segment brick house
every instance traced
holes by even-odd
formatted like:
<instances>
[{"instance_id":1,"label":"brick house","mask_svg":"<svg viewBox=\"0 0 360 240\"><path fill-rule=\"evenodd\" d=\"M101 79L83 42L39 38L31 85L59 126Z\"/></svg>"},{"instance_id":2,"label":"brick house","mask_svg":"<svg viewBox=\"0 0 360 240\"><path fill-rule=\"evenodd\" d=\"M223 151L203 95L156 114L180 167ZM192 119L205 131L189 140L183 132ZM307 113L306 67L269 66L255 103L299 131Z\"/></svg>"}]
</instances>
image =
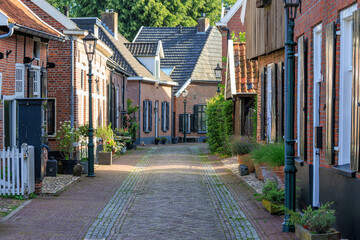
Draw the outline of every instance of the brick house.
<instances>
[{"instance_id":1,"label":"brick house","mask_svg":"<svg viewBox=\"0 0 360 240\"><path fill-rule=\"evenodd\" d=\"M49 102L48 106L49 116L49 127L48 131L49 137L49 144L52 151L56 151L56 132L60 123L66 120L70 120L81 125L88 123L89 119L89 99L88 101L89 89L88 78L87 74L89 70L87 57L84 47L82 39L88 33L86 29L80 29L75 22L70 19L44 0L22 0L26 5L39 15L42 19L62 33L66 36L66 41L61 43L53 41L49 42L49 59L57 64L58 70L50 70L48 75L49 81ZM94 128L108 123L112 123L113 128L121 127L121 112L126 111L125 102L126 77L127 73L115 62L110 59L114 52L103 42L100 39L97 43L96 53L94 57L92 70L93 76L92 90L93 96L93 124ZM99 38L98 33L95 29L88 29L93 31L94 35Z\"/></svg>"},{"instance_id":2,"label":"brick house","mask_svg":"<svg viewBox=\"0 0 360 240\"><path fill-rule=\"evenodd\" d=\"M46 159L46 155L42 155L43 144L47 142L46 130L49 125L46 119L47 114L44 110L47 103L49 78L48 80L48 71L57 69L48 57L49 53L49 41L62 42L65 40L65 36L60 32L43 21L38 16L19 0L0 0L0 7L0 77L0 148L9 148L20 147L24 143L34 146L35 152L35 177L36 191L41 186L41 182L44 174L44 166Z\"/></svg>"},{"instance_id":3,"label":"brick house","mask_svg":"<svg viewBox=\"0 0 360 240\"><path fill-rule=\"evenodd\" d=\"M257 60L258 64L258 73L259 79L257 89L257 132L256 136L258 141L266 141L271 142L283 139L284 133L284 73L283 68L285 57L285 15L283 1L257 1L247 0L243 7L245 14L246 38L246 58L249 60Z\"/></svg>"},{"instance_id":4,"label":"brick house","mask_svg":"<svg viewBox=\"0 0 360 240\"><path fill-rule=\"evenodd\" d=\"M333 207L336 211L337 222L334 227L341 232L341 237L347 239L360 239L360 231L357 225L360 220L360 209L356 201L360 197L359 150L358 144L360 138L358 126L359 120L358 107L359 97L358 93L359 85L359 45L358 40L360 36L359 1L316 1L302 0L302 12L299 13L295 21L295 36L297 40L296 79L297 92L296 101L297 112L296 129L299 133L298 138L303 146L303 152L297 162L297 185L300 189L297 193L297 208L303 208L308 205L316 207L325 202L334 202ZM306 129L306 131L298 131L298 129Z\"/></svg>"},{"instance_id":5,"label":"brick house","mask_svg":"<svg viewBox=\"0 0 360 240\"><path fill-rule=\"evenodd\" d=\"M223 74L222 81L225 86L225 95L226 99L232 99L234 103L233 121L234 135L253 135L253 128L254 128L252 119L256 113L255 106L255 100L257 91L258 75L258 71L257 60L250 60L246 59L246 43L239 43L239 33L244 33L246 29L244 24L245 20L246 0L238 0L231 8L227 7L228 8L223 7L222 16L219 22L215 23L221 32L222 34L222 51L223 63L222 61ZM232 34L236 38L232 39Z\"/></svg>"},{"instance_id":6,"label":"brick house","mask_svg":"<svg viewBox=\"0 0 360 240\"><path fill-rule=\"evenodd\" d=\"M187 136L188 140L201 141L206 138L206 126L205 111L206 101L216 94L217 87L218 83L215 77L214 70L217 64L221 64L221 35L217 28L209 26L209 19L203 17L198 19L198 25L195 27L165 27L161 28L153 27L141 27L132 43L150 43L162 42L165 58L161 60L160 68L170 76L178 85L174 89L171 95L173 98L173 104L172 113L174 117L172 132L172 136L183 138L184 127L184 123L186 124ZM181 94L185 89L188 91L187 104L187 110L184 114L184 100Z\"/></svg>"},{"instance_id":7,"label":"brick house","mask_svg":"<svg viewBox=\"0 0 360 240\"><path fill-rule=\"evenodd\" d=\"M139 125L137 140L138 144L142 142L149 144L154 143L156 137L166 137L170 142L171 138L172 116L169 111L172 107L171 95L173 86L177 84L160 69L160 60L164 57L161 42L154 45L145 44L138 46L133 45L118 33L117 25L118 21L117 13L113 12L102 13L102 20L95 18L73 18L80 28L90 30L95 30L99 32L99 37L114 53L112 60L121 66L130 75L127 79L126 92L126 96L133 100L133 104L140 106L139 112L135 114Z\"/></svg>"}]
</instances>

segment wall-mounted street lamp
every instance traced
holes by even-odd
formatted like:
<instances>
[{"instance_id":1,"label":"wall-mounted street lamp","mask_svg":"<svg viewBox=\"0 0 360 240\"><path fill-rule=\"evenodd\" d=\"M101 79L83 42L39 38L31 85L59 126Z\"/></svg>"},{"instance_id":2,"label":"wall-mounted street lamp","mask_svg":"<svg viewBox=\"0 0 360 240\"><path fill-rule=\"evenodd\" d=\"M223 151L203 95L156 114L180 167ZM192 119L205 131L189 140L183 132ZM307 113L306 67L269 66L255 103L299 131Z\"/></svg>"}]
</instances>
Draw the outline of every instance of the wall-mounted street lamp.
<instances>
[{"instance_id":1,"label":"wall-mounted street lamp","mask_svg":"<svg viewBox=\"0 0 360 240\"><path fill-rule=\"evenodd\" d=\"M296 174L296 170L294 158L295 154L294 146L295 142L294 137L294 111L295 101L294 97L295 75L295 53L294 48L296 44L294 41L294 21L296 17L297 9L301 5L301 0L283 0L288 20L287 29L287 38L286 42L287 50L287 61L284 63L287 71L285 93L286 97L285 104L285 117L286 121L285 126L285 170L284 168L285 176L285 208L295 211L296 186L295 181ZM285 217L283 225L283 232L294 232L294 225L289 223L289 214L285 214Z\"/></svg>"},{"instance_id":2,"label":"wall-mounted street lamp","mask_svg":"<svg viewBox=\"0 0 360 240\"><path fill-rule=\"evenodd\" d=\"M85 49L89 63L89 71L88 75L89 77L88 81L89 85L89 129L88 134L89 138L88 149L88 177L95 177L94 170L94 152L93 133L92 110L92 75L93 77L92 70L92 64L93 58L95 53L96 45L98 39L89 32L88 35L83 38Z\"/></svg>"},{"instance_id":3,"label":"wall-mounted street lamp","mask_svg":"<svg viewBox=\"0 0 360 240\"><path fill-rule=\"evenodd\" d=\"M214 70L216 79L218 84L217 93L220 94L220 85L222 74L222 69L218 63L217 66Z\"/></svg>"},{"instance_id":4,"label":"wall-mounted street lamp","mask_svg":"<svg viewBox=\"0 0 360 240\"><path fill-rule=\"evenodd\" d=\"M182 95L184 99L183 104L184 102L184 111L183 124L184 128L183 126L184 136L184 143L186 143L186 139L187 129L188 121L186 121L187 116L186 113L186 108L187 100L186 102L188 95L188 91L185 89L182 93Z\"/></svg>"}]
</instances>

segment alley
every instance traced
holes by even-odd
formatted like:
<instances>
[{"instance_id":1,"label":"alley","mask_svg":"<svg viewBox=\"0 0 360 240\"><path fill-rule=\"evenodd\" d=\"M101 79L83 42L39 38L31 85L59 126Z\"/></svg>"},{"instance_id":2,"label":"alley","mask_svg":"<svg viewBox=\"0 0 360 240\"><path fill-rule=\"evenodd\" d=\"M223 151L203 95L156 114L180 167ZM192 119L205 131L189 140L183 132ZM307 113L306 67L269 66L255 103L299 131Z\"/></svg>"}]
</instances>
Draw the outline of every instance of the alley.
<instances>
[{"instance_id":1,"label":"alley","mask_svg":"<svg viewBox=\"0 0 360 240\"><path fill-rule=\"evenodd\" d=\"M234 182L226 171L214 171L220 166L213 166L208 158L204 153L207 149L205 143L196 145L171 145L144 148L116 160L112 166L101 166L96 169L97 177L93 179L83 178L58 197L43 196L33 201L8 220L0 225L0 239L7 239L289 239L291 235L284 235L280 234L281 225L266 230L266 235L252 215L264 222L273 222L273 217L268 218L265 212L254 209L252 213L244 204L255 206L254 200L250 199L246 192L246 187L242 187L240 194L244 196L235 196L240 192L231 191L228 185ZM240 204L241 199L245 201Z\"/></svg>"}]
</instances>

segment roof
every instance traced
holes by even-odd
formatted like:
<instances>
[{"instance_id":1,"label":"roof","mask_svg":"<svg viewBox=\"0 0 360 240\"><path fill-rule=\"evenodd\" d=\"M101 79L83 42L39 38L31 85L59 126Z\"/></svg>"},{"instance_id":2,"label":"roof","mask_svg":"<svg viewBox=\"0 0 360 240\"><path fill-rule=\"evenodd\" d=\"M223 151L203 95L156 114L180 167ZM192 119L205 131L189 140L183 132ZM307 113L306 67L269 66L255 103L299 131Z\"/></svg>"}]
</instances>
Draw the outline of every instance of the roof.
<instances>
[{"instance_id":1,"label":"roof","mask_svg":"<svg viewBox=\"0 0 360 240\"><path fill-rule=\"evenodd\" d=\"M226 6L225 10L223 6L223 15L219 22L216 22L215 25L218 26L227 26L227 24L232 18L238 10L242 7L243 7L240 18L242 24L244 24L245 16L245 11L247 0L237 0L237 2L228 10Z\"/></svg>"},{"instance_id":2,"label":"roof","mask_svg":"<svg viewBox=\"0 0 360 240\"><path fill-rule=\"evenodd\" d=\"M154 42L156 43L125 43L125 45L134 56L157 56L158 42Z\"/></svg>"},{"instance_id":3,"label":"roof","mask_svg":"<svg viewBox=\"0 0 360 240\"><path fill-rule=\"evenodd\" d=\"M43 21L25 5L19 0L0 0L0 11L8 17L9 23L14 23L18 27L23 27L30 32L31 30L35 30L52 36L63 38L64 35ZM46 39L46 35L41 35L45 37Z\"/></svg>"},{"instance_id":4,"label":"roof","mask_svg":"<svg viewBox=\"0 0 360 240\"><path fill-rule=\"evenodd\" d=\"M176 92L193 74L197 79L195 80L216 80L213 69L216 67L217 63L221 63L221 35L216 27L209 27L205 33L197 33L197 27L163 27L159 28L155 27L142 27L139 31L133 42L138 43L155 42L162 41L165 58L161 60L161 67L176 67L171 74L171 78L175 81L179 83L179 86L174 88ZM206 67L201 67L203 62L206 62Z\"/></svg>"}]
</instances>

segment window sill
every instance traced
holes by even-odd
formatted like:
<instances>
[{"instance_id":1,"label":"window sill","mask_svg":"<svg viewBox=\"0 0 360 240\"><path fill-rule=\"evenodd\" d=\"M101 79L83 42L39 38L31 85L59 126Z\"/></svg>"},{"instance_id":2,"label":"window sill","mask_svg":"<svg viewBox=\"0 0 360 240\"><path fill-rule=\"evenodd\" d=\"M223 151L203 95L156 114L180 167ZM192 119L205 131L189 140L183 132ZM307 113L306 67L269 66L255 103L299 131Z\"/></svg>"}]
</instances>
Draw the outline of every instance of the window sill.
<instances>
[{"instance_id":1,"label":"window sill","mask_svg":"<svg viewBox=\"0 0 360 240\"><path fill-rule=\"evenodd\" d=\"M199 134L206 134L208 132L206 131L198 131Z\"/></svg>"},{"instance_id":2,"label":"window sill","mask_svg":"<svg viewBox=\"0 0 360 240\"><path fill-rule=\"evenodd\" d=\"M332 166L332 168L331 168L335 173L351 178L355 178L356 176L356 172L351 170L350 168L350 164L346 164L344 165L340 165Z\"/></svg>"},{"instance_id":3,"label":"window sill","mask_svg":"<svg viewBox=\"0 0 360 240\"><path fill-rule=\"evenodd\" d=\"M304 166L304 161L299 158L300 157L295 157L295 162L299 164L299 166Z\"/></svg>"}]
</instances>

